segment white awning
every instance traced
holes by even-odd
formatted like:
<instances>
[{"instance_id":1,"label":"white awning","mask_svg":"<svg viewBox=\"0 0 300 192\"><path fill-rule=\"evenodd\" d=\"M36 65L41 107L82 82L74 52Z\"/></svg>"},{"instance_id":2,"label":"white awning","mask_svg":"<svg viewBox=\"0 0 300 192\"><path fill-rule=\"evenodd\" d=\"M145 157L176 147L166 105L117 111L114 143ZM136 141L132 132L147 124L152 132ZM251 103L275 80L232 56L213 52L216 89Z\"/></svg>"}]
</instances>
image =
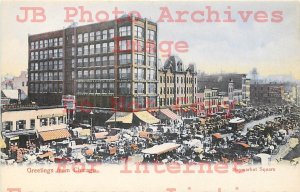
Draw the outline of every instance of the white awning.
<instances>
[{"instance_id":1,"label":"white awning","mask_svg":"<svg viewBox=\"0 0 300 192\"><path fill-rule=\"evenodd\" d=\"M142 121L146 123L151 124L159 123L160 121L160 120L150 114L149 112L145 111L141 111L137 112L134 112L135 115Z\"/></svg>"},{"instance_id":2,"label":"white awning","mask_svg":"<svg viewBox=\"0 0 300 192\"><path fill-rule=\"evenodd\" d=\"M178 148L180 145L181 144L171 143L163 143L165 144L157 145L156 145L150 148L142 150L142 153L149 154L154 154L159 155L173 150Z\"/></svg>"}]
</instances>

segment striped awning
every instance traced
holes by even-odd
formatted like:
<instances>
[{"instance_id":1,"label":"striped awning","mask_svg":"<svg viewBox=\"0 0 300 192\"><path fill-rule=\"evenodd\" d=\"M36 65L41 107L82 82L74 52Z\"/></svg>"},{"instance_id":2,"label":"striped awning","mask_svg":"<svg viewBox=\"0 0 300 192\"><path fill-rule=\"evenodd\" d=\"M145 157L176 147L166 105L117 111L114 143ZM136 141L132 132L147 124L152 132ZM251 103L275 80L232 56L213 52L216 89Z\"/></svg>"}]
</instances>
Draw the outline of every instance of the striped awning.
<instances>
[{"instance_id":1,"label":"striped awning","mask_svg":"<svg viewBox=\"0 0 300 192\"><path fill-rule=\"evenodd\" d=\"M141 111L137 112L134 112L135 115L142 121L146 123L151 124L159 123L160 121L160 120L150 114L149 112L145 111Z\"/></svg>"},{"instance_id":2,"label":"striped awning","mask_svg":"<svg viewBox=\"0 0 300 192\"><path fill-rule=\"evenodd\" d=\"M43 141L48 141L60 139L67 138L71 136L68 130L66 129L60 129L56 130L53 130L49 131L39 132L40 135Z\"/></svg>"},{"instance_id":3,"label":"striped awning","mask_svg":"<svg viewBox=\"0 0 300 192\"><path fill-rule=\"evenodd\" d=\"M170 119L173 120L178 120L181 118L179 116L170 110L168 109L162 109L159 111Z\"/></svg>"}]
</instances>

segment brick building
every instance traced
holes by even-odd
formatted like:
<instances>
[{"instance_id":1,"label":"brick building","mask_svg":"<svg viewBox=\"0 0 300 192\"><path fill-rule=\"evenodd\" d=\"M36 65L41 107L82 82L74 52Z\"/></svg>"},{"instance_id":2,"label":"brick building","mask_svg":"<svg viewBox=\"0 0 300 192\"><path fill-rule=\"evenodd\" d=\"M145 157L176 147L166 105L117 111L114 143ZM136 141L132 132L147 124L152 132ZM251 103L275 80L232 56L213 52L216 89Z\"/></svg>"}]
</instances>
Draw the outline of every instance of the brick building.
<instances>
[{"instance_id":1,"label":"brick building","mask_svg":"<svg viewBox=\"0 0 300 192\"><path fill-rule=\"evenodd\" d=\"M197 111L196 104L197 80L197 74L194 69L194 65L189 65L187 69L184 69L183 63L181 59L177 56L170 56L166 61L163 68L159 70L159 91L160 107L168 107L179 114L183 116L192 116Z\"/></svg>"},{"instance_id":2,"label":"brick building","mask_svg":"<svg viewBox=\"0 0 300 192\"><path fill-rule=\"evenodd\" d=\"M269 84L251 84L250 87L250 101L252 105L281 105L283 104L283 100L284 88L282 84L279 84L271 83Z\"/></svg>"},{"instance_id":3,"label":"brick building","mask_svg":"<svg viewBox=\"0 0 300 192\"><path fill-rule=\"evenodd\" d=\"M60 104L62 95L75 95L77 100L77 105L95 106L101 108L114 108L118 106L120 110L130 111L136 109L141 109L157 106L157 54L156 50L157 46L157 24L144 19L129 16L125 16L116 20L82 26L71 26L65 29L56 31L33 35L28 36L29 52L28 51L29 59L28 63L29 75L29 98L34 101L39 105L53 105Z\"/></svg>"}]
</instances>

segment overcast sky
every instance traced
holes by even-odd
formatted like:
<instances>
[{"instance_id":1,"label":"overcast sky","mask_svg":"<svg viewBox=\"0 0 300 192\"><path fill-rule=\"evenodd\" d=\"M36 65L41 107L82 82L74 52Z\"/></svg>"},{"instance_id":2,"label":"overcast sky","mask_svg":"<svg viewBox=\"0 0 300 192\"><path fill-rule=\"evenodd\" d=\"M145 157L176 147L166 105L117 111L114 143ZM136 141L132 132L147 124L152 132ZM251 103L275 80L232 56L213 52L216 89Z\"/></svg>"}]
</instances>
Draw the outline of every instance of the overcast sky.
<instances>
[{"instance_id":1,"label":"overcast sky","mask_svg":"<svg viewBox=\"0 0 300 192\"><path fill-rule=\"evenodd\" d=\"M195 63L198 70L204 71L208 73L231 72L238 72L247 73L255 66L261 75L273 75L280 74L291 75L295 78L300 79L300 2L284 3L277 3L273 2L261 3L235 3L225 2L221 3L203 2L167 2L163 3L157 2L148 3L92 2L68 2L18 3L2 2L1 9L0 37L1 47L1 75L9 74L18 75L21 70L27 70L28 55L27 44L28 34L35 34L55 30L59 30L71 24L64 22L66 14L63 7L72 7L84 6L85 10L90 10L95 16L98 11L104 11L108 13L110 17L109 19L114 19L112 12L116 6L120 10L127 12L135 10L141 13L142 17L150 18L154 21L157 21L161 14L160 7L167 7L171 12L174 19L176 19L176 15L175 11L182 10L188 11L190 14L186 16L187 22L181 23L159 22L158 36L160 42L171 41L185 41L189 47L188 51L184 53L178 53L173 48L173 53L181 57L184 63ZM210 23L196 23L191 20L191 15L194 11L201 10L206 14L207 10L204 6L210 6L215 10L219 11L221 19L226 19L224 11L228 10L228 6L231 6L232 18L238 20L234 23L218 23L214 22ZM41 23L20 23L16 21L16 15L23 13L19 10L21 6L40 6L45 9L46 21ZM259 23L255 22L252 15L249 17L249 21L244 23L236 11L265 11L270 18L273 11L282 11L283 22L277 23L267 22L265 23ZM80 22L79 25L89 24ZM166 58L161 58L163 62ZM75 20L79 19L78 15Z\"/></svg>"}]
</instances>

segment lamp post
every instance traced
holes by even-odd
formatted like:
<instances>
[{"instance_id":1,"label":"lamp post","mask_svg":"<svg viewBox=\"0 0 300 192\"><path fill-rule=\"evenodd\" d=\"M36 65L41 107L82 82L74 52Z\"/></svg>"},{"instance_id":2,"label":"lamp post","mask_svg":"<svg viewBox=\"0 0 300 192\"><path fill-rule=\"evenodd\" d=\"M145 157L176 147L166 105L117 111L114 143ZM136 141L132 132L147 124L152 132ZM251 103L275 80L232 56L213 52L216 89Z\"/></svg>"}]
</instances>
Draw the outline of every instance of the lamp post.
<instances>
[{"instance_id":1,"label":"lamp post","mask_svg":"<svg viewBox=\"0 0 300 192\"><path fill-rule=\"evenodd\" d=\"M91 110L90 114L89 112L91 125L90 134L91 141L92 143L93 133L93 116L94 114L92 110Z\"/></svg>"},{"instance_id":2,"label":"lamp post","mask_svg":"<svg viewBox=\"0 0 300 192\"><path fill-rule=\"evenodd\" d=\"M114 118L115 116L114 128L116 128L116 120L117 106L117 99L120 98L116 96L114 97L115 103L114 107L115 111L115 115Z\"/></svg>"}]
</instances>

